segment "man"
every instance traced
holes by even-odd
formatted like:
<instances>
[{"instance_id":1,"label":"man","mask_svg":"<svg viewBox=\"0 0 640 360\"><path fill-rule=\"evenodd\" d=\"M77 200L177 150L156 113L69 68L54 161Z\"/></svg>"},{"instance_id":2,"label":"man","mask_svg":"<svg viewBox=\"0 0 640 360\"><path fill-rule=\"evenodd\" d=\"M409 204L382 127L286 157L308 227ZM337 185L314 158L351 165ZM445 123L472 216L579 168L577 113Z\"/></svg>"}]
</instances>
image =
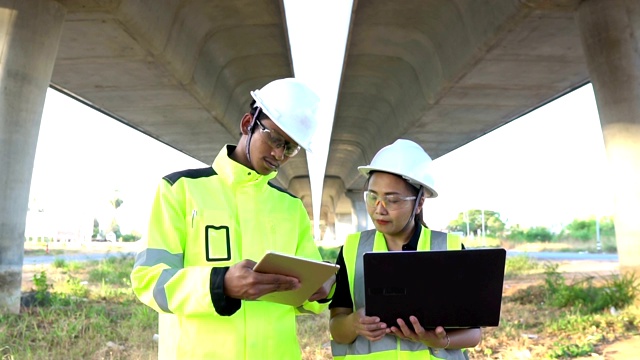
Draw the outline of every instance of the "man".
<instances>
[{"instance_id":1,"label":"man","mask_svg":"<svg viewBox=\"0 0 640 360\"><path fill-rule=\"evenodd\" d=\"M252 301L267 293L295 289L300 286L298 279L280 275L255 273L252 268L268 249L321 261L321 257L313 240L309 217L300 199L269 183L280 168L303 147L308 151L316 124L315 112L320 99L306 86L292 77L274 81L252 92L251 110L243 116L240 123L241 137L237 146L226 145L216 157L211 167L181 171L165 176L159 185L152 209L146 248L137 257L131 277L133 289L140 300L160 313L159 357L187 359L301 359L295 326L295 314L323 311L335 278L330 280L299 308L263 301Z\"/></svg>"}]
</instances>

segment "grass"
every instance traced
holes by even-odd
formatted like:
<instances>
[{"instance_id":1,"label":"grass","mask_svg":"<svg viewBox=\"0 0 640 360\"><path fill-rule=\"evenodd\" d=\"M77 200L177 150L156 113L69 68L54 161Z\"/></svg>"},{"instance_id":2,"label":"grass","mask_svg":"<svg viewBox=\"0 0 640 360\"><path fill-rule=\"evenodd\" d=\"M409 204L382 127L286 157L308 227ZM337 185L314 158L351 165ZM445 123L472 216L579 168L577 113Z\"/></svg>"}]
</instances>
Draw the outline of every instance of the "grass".
<instances>
[{"instance_id":1,"label":"grass","mask_svg":"<svg viewBox=\"0 0 640 360\"><path fill-rule=\"evenodd\" d=\"M128 274L133 264L133 256L120 256L101 261L83 262L56 262L45 270L33 273L34 283L24 290L31 290L33 305L23 308L21 315L0 315L0 360L45 359L157 359L157 344L151 339L157 331L157 314L137 300L130 289ZM528 358L537 359L570 358L598 353L608 344L640 333L640 308L629 304L637 297L637 282L633 278L615 275L603 276L586 275L568 279L551 264L544 265L525 257L508 258L501 322L499 327L483 329L483 342L469 351L471 359L499 359ZM328 326L328 311L318 315L298 316L298 333L304 360L331 359ZM334 251L330 250L327 257L335 256Z\"/></svg>"},{"instance_id":2,"label":"grass","mask_svg":"<svg viewBox=\"0 0 640 360\"><path fill-rule=\"evenodd\" d=\"M512 278L526 274L532 273L537 271L540 267L540 262L536 261L525 255L519 255L515 256L506 258L505 269L505 278Z\"/></svg>"},{"instance_id":3,"label":"grass","mask_svg":"<svg viewBox=\"0 0 640 360\"><path fill-rule=\"evenodd\" d=\"M120 279L124 271L128 273L133 265L133 256L121 256L102 261L95 261L83 263L73 262L68 263L57 262L45 271L37 272L34 276L34 286L30 289L23 288L23 292L30 290L34 304L28 307L23 307L20 315L5 314L0 316L0 360L35 359L157 359L157 344L151 340L157 328L157 313L141 304L135 297L128 282Z\"/></svg>"}]
</instances>

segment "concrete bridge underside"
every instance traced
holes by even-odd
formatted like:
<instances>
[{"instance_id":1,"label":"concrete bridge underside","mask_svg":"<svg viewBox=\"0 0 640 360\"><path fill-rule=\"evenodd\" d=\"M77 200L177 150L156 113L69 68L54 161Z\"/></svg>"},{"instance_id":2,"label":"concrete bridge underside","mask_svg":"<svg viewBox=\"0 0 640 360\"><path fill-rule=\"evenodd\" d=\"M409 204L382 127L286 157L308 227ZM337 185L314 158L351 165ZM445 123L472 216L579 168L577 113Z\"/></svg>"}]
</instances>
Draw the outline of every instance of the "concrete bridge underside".
<instances>
[{"instance_id":1,"label":"concrete bridge underside","mask_svg":"<svg viewBox=\"0 0 640 360\"><path fill-rule=\"evenodd\" d=\"M593 82L616 189L616 227L621 265L640 269L640 224L633 220L640 210L640 101L639 53L640 3L630 0L518 0L384 1L355 1L330 145L321 210L322 225L337 235L364 227L366 215L360 195L365 179L358 175L356 166L368 163L378 149L402 136L419 142L435 159L586 83ZM239 139L239 118L248 108L249 92L276 78L294 75L282 0L29 0L0 0L0 156L2 195L0 202L0 306L15 309L15 288L22 262L21 246L32 167L46 86L50 84L123 122L208 164L222 145ZM276 181L299 196L311 213L311 194L306 156L296 156L280 172Z\"/></svg>"}]
</instances>

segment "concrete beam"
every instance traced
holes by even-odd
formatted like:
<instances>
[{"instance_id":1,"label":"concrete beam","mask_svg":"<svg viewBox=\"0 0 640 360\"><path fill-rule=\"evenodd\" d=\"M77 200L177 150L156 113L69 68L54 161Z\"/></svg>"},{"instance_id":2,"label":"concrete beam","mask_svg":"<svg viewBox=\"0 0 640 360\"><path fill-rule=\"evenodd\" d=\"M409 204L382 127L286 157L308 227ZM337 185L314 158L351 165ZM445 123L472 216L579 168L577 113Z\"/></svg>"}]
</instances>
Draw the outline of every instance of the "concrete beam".
<instances>
[{"instance_id":1,"label":"concrete beam","mask_svg":"<svg viewBox=\"0 0 640 360\"><path fill-rule=\"evenodd\" d=\"M20 308L21 286L25 224L35 154L41 118L48 86L50 82L65 14L65 9L56 2L49 0L0 0L0 169L0 251L0 312L18 313Z\"/></svg>"}]
</instances>

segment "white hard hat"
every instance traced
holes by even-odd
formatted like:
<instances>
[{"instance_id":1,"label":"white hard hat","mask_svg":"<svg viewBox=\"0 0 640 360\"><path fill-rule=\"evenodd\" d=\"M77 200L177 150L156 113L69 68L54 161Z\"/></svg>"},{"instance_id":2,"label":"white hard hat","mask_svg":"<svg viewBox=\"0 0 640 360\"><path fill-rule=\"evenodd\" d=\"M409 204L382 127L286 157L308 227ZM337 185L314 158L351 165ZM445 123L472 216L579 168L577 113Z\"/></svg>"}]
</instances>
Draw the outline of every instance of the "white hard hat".
<instances>
[{"instance_id":1,"label":"white hard hat","mask_svg":"<svg viewBox=\"0 0 640 360\"><path fill-rule=\"evenodd\" d=\"M432 160L420 145L412 141L404 139L398 139L393 144L386 146L377 152L370 165L357 167L363 175L368 176L371 171L379 171L386 172L401 176L411 184L417 187L424 186L431 194L431 198L437 197L437 193L434 189L434 181L430 167Z\"/></svg>"},{"instance_id":2,"label":"white hard hat","mask_svg":"<svg viewBox=\"0 0 640 360\"><path fill-rule=\"evenodd\" d=\"M320 98L309 87L299 80L292 78L285 78L272 81L263 87L262 89L251 91L251 95L263 112L281 129L303 148L307 151L311 151L311 141L317 127L317 121L316 114Z\"/></svg>"}]
</instances>

